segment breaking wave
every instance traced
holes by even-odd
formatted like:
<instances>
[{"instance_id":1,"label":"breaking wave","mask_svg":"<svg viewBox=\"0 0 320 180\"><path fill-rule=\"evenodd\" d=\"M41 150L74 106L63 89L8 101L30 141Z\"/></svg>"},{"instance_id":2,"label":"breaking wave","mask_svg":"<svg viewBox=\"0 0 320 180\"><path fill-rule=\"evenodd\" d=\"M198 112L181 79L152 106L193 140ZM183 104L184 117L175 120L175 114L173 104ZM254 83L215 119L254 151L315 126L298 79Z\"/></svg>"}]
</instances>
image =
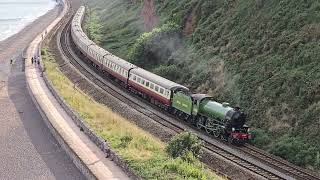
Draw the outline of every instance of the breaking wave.
<instances>
[{"instance_id":1,"label":"breaking wave","mask_svg":"<svg viewBox=\"0 0 320 180\"><path fill-rule=\"evenodd\" d=\"M14 0L10 1L0 2L0 41L1 41L17 33L25 27L36 19L55 7L56 3L56 1L52 0L39 0L35 1L25 0Z\"/></svg>"}]
</instances>

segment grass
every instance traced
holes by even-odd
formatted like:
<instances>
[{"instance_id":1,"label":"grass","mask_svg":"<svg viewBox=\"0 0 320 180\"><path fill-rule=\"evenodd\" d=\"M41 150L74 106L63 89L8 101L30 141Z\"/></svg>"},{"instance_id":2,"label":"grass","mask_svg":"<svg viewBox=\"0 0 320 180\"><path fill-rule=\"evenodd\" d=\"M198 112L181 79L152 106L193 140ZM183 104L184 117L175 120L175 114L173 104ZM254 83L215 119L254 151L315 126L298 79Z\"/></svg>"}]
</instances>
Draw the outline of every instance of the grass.
<instances>
[{"instance_id":1,"label":"grass","mask_svg":"<svg viewBox=\"0 0 320 180\"><path fill-rule=\"evenodd\" d=\"M94 101L88 96L79 90L75 90L72 82L59 70L55 61L46 47L42 51L42 56L46 69L46 73L55 88L66 101L85 121L96 133L108 141L112 147L128 164L134 171L138 175L144 179L223 179L204 167L204 165L197 160L195 163L189 163L179 158L175 159L171 158L165 151L166 144L150 134L136 126L117 114L113 112L107 107Z\"/></svg>"},{"instance_id":2,"label":"grass","mask_svg":"<svg viewBox=\"0 0 320 180\"><path fill-rule=\"evenodd\" d=\"M160 28L165 24L173 22L181 27L181 40L175 42L176 36L165 36L159 40L160 33L156 34L138 46L142 47L136 55L140 64L147 69L188 87L195 92L212 94L217 101L228 102L234 106L240 106L248 115L248 124L256 130L253 132L261 136L255 141L258 146L303 167L320 170L319 158L320 150L320 133L319 129L320 99L319 81L320 77L320 48L319 44L320 36L320 2L309 0L240 0L236 1L218 0L181 0L177 1L163 0L154 2L159 24L155 28ZM109 0L92 0L87 3L96 13L102 27L101 32L104 40L100 42L101 46L127 60L131 51L135 48L140 38L145 31L140 13L143 6L143 1ZM190 34L183 34L186 21L191 14L195 15L194 31ZM293 151L298 155L289 158L285 151L291 146L290 139L301 145ZM168 51L168 46L177 42L181 43ZM165 51L159 54L160 50Z\"/></svg>"}]
</instances>

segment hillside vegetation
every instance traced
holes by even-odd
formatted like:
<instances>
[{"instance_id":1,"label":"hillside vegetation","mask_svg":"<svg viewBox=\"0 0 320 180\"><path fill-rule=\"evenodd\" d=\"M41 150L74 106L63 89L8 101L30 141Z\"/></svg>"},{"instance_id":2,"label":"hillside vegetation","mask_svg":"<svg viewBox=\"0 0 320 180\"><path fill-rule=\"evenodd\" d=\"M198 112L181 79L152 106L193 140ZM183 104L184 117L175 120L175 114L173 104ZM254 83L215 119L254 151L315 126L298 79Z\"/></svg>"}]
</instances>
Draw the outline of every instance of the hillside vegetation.
<instances>
[{"instance_id":1,"label":"hillside vegetation","mask_svg":"<svg viewBox=\"0 0 320 180\"><path fill-rule=\"evenodd\" d=\"M119 56L160 75L190 87L194 92L211 94L219 101L228 101L234 106L240 106L248 115L249 125L253 127L253 132L256 136L254 144L301 166L312 168L320 168L320 62L320 2L312 0L184 0L95 0L87 2L90 7L86 24L88 34L94 37L98 37L98 43L105 48ZM89 27L102 25L98 30Z\"/></svg>"}]
</instances>

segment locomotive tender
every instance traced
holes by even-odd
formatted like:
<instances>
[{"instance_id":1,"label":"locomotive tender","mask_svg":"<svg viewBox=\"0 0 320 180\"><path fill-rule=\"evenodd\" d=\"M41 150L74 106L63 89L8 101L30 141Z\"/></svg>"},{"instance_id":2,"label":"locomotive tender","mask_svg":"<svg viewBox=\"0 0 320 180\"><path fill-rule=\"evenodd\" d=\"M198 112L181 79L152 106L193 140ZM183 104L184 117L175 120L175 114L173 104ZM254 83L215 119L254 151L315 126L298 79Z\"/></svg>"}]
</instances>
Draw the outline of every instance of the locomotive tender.
<instances>
[{"instance_id":1,"label":"locomotive tender","mask_svg":"<svg viewBox=\"0 0 320 180\"><path fill-rule=\"evenodd\" d=\"M145 70L111 54L111 53L100 47L90 40L82 30L81 26L85 13L85 7L81 6L75 14L71 24L71 35L75 44L80 50L91 62L93 66L114 78L115 80L119 82L132 92L141 96L150 102L183 119L195 125L200 129L203 128L208 133L212 134L216 137L226 140L235 144L242 144L248 141L252 137L250 136L248 126L245 125L246 115L238 108L231 108L228 103L219 103L213 100L213 98L204 94L192 94L187 87L181 85Z\"/></svg>"}]
</instances>

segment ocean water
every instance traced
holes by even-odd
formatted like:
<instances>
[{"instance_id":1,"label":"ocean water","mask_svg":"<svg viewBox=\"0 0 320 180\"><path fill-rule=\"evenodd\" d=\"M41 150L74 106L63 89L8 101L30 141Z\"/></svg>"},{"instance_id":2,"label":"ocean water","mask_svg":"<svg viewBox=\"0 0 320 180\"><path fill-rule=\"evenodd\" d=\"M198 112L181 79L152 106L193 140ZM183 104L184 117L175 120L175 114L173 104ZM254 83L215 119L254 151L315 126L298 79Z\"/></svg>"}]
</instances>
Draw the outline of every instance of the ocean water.
<instances>
[{"instance_id":1,"label":"ocean water","mask_svg":"<svg viewBox=\"0 0 320 180\"><path fill-rule=\"evenodd\" d=\"M56 4L56 0L0 0L0 41L1 41L17 33L30 23L50 10L54 8Z\"/></svg>"}]
</instances>

